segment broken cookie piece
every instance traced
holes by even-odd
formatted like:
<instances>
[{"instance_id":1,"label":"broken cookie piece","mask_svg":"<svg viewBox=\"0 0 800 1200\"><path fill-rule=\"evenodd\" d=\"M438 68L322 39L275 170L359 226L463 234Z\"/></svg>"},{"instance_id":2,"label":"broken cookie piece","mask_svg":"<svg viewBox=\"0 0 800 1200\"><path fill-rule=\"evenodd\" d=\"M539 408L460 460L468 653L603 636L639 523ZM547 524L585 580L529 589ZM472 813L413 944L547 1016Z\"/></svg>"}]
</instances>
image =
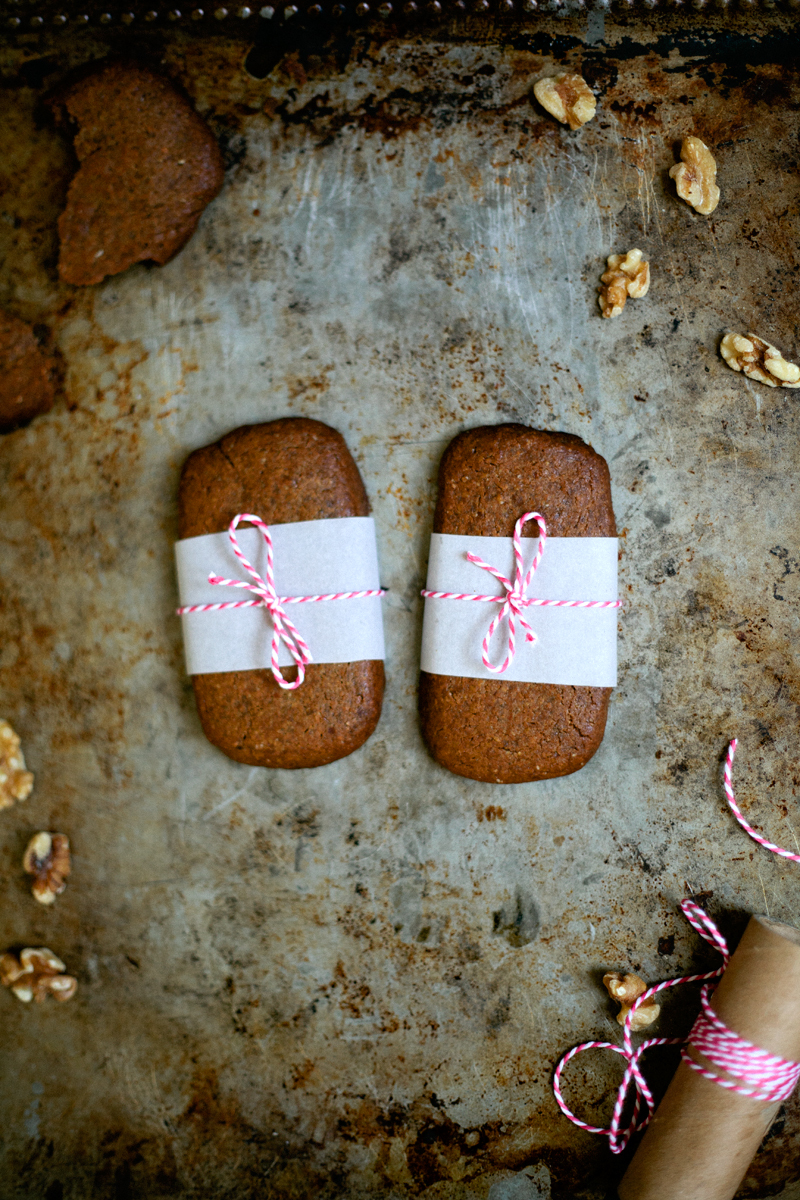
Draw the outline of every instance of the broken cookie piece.
<instances>
[{"instance_id":1,"label":"broken cookie piece","mask_svg":"<svg viewBox=\"0 0 800 1200\"><path fill-rule=\"evenodd\" d=\"M12 806L15 802L27 799L33 789L34 775L27 771L19 737L7 721L0 719L0 809Z\"/></svg>"},{"instance_id":2,"label":"broken cookie piece","mask_svg":"<svg viewBox=\"0 0 800 1200\"><path fill-rule=\"evenodd\" d=\"M203 210L222 188L224 170L219 147L207 124L169 81L136 64L110 63L78 82L53 103L77 125L74 143L80 166L69 187L66 207L58 222L60 241L59 274L62 281L77 285L95 284L139 261L167 262L181 249L194 232Z\"/></svg>"},{"instance_id":3,"label":"broken cookie piece","mask_svg":"<svg viewBox=\"0 0 800 1200\"><path fill-rule=\"evenodd\" d=\"M601 277L602 286L599 290L598 302L604 318L612 318L621 314L625 306L627 298L642 298L648 293L650 282L650 267L639 249L633 249L625 255L613 254L607 258L608 269Z\"/></svg>"},{"instance_id":4,"label":"broken cookie piece","mask_svg":"<svg viewBox=\"0 0 800 1200\"><path fill-rule=\"evenodd\" d=\"M18 957L11 952L0 955L0 983L9 988L24 1004L34 1000L40 1003L49 995L63 1003L74 995L78 985L77 979L67 974L65 965L52 951L45 947L23 949Z\"/></svg>"},{"instance_id":5,"label":"broken cookie piece","mask_svg":"<svg viewBox=\"0 0 800 1200\"><path fill-rule=\"evenodd\" d=\"M534 86L534 94L540 105L560 122L569 125L570 129L576 130L594 117L596 110L596 100L584 79L578 74L565 72L557 75L540 79Z\"/></svg>"},{"instance_id":6,"label":"broken cookie piece","mask_svg":"<svg viewBox=\"0 0 800 1200\"><path fill-rule=\"evenodd\" d=\"M673 166L668 173L675 180L678 196L684 200L700 214L709 215L716 209L720 198L720 190L716 183L716 161L708 148L698 137L690 136L683 139L680 154L682 162Z\"/></svg>"},{"instance_id":7,"label":"broken cookie piece","mask_svg":"<svg viewBox=\"0 0 800 1200\"><path fill-rule=\"evenodd\" d=\"M786 360L777 348L750 333L745 336L728 332L722 340L720 347L721 355L729 367L771 387L800 388L800 367Z\"/></svg>"},{"instance_id":8,"label":"broken cookie piece","mask_svg":"<svg viewBox=\"0 0 800 1200\"><path fill-rule=\"evenodd\" d=\"M34 835L29 842L23 857L23 868L26 873L36 876L31 890L34 898L42 904L49 905L65 890L67 878L71 870L70 850L68 836L61 834L53 834L43 831Z\"/></svg>"},{"instance_id":9,"label":"broken cookie piece","mask_svg":"<svg viewBox=\"0 0 800 1200\"><path fill-rule=\"evenodd\" d=\"M42 349L29 325L10 314L0 311L0 433L10 432L52 408L55 396L57 371L55 359Z\"/></svg>"}]
</instances>

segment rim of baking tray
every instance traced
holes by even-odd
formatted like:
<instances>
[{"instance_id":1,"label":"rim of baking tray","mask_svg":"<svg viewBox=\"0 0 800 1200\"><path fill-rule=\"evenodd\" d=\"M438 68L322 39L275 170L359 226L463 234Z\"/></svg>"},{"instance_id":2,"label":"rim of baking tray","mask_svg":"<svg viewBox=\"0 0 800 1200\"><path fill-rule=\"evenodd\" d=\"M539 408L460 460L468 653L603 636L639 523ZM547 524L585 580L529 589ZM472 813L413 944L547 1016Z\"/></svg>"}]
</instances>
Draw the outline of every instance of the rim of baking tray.
<instances>
[{"instance_id":1,"label":"rim of baking tray","mask_svg":"<svg viewBox=\"0 0 800 1200\"><path fill-rule=\"evenodd\" d=\"M800 0L337 0L260 3L227 5L219 0L196 0L178 7L148 3L134 7L119 0L33 0L0 0L0 32L21 34L81 28L179 26L242 36L263 36L278 27L295 26L299 33L312 27L382 29L388 34L420 33L432 36L436 30L452 33L459 29L479 35L489 25L498 31L535 31L538 18L594 16L596 20L606 15L613 20L676 17L684 24L711 22L715 25L739 15L757 14L760 19L800 14Z\"/></svg>"}]
</instances>

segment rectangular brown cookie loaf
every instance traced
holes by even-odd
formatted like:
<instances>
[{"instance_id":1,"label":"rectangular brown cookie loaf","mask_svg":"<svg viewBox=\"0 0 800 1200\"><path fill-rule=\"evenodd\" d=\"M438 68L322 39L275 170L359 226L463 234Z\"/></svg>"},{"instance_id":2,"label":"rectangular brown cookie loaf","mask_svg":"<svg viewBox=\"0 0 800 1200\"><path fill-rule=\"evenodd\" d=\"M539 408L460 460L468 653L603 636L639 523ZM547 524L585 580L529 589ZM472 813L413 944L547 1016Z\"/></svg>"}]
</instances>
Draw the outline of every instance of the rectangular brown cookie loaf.
<instances>
[{"instance_id":1,"label":"rectangular brown cookie loaf","mask_svg":"<svg viewBox=\"0 0 800 1200\"><path fill-rule=\"evenodd\" d=\"M611 688L573 687L420 673L419 709L423 736L435 760L453 772L482 782L517 783L566 775L582 768L598 749L603 737ZM527 510L544 514L550 537L616 537L608 468L605 461L577 436L533 430L519 423L476 428L456 436L445 452L439 471L434 533L512 538L516 520ZM529 523L524 535L535 536L539 531Z\"/></svg>"},{"instance_id":2,"label":"rectangular brown cookie loaf","mask_svg":"<svg viewBox=\"0 0 800 1200\"><path fill-rule=\"evenodd\" d=\"M179 537L186 538L224 531L237 513L250 512L273 524L369 515L369 502L359 471L341 435L323 423L305 418L284 418L270 423L239 428L216 443L192 453L184 465L179 490ZM373 732L380 716L384 686L384 668L381 660L349 663L310 663L303 684L292 692L279 687L269 669L201 674L192 677L201 722L207 739L236 761L267 767L302 768L319 766L346 756L362 745ZM296 679L296 667L283 669L286 680Z\"/></svg>"}]
</instances>

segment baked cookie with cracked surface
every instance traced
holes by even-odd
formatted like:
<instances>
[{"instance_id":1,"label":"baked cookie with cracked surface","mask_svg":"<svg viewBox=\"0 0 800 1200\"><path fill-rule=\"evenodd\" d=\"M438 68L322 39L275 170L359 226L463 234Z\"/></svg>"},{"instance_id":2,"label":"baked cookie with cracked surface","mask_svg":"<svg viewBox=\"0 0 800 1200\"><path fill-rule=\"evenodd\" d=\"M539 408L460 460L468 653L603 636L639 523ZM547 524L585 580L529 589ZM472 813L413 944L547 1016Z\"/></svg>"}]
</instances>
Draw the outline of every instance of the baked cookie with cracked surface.
<instances>
[{"instance_id":1,"label":"baked cookie with cracked surface","mask_svg":"<svg viewBox=\"0 0 800 1200\"><path fill-rule=\"evenodd\" d=\"M27 423L36 416L47 412L52 408L56 392L57 368L55 359L41 347L30 325L7 313L0 311L0 433L9 432Z\"/></svg>"},{"instance_id":2,"label":"baked cookie with cracked surface","mask_svg":"<svg viewBox=\"0 0 800 1200\"><path fill-rule=\"evenodd\" d=\"M82 78L50 103L75 126L74 147L80 166L69 186L66 206L58 221L60 243L59 278L72 285L94 285L138 262L152 261L162 265L175 256L191 237L206 206L220 192L225 174L220 150L208 125L170 81L135 63L110 62Z\"/></svg>"},{"instance_id":3,"label":"baked cookie with cracked surface","mask_svg":"<svg viewBox=\"0 0 800 1200\"><path fill-rule=\"evenodd\" d=\"M268 526L325 519L369 516L370 506L361 476L342 436L324 423L306 418L283 418L264 424L242 427L188 457L183 470L179 493L179 537L183 539L225 531L236 514L257 514ZM269 668L192 674L197 708L206 738L234 760L253 765L295 769L321 766L351 754L371 736L380 717L384 687L384 661L311 662L306 666L303 684L291 691L280 687ZM286 680L296 679L296 667L283 671Z\"/></svg>"},{"instance_id":4,"label":"baked cookie with cracked surface","mask_svg":"<svg viewBox=\"0 0 800 1200\"><path fill-rule=\"evenodd\" d=\"M581 769L598 750L604 734L611 688L518 682L499 678L475 678L420 672L419 706L422 734L434 759L453 773L487 783L520 783L563 776ZM551 538L616 538L608 467L605 460L577 436L531 429L518 423L466 430L451 442L440 464L434 533L511 539L520 514L536 511L545 515Z\"/></svg>"}]
</instances>

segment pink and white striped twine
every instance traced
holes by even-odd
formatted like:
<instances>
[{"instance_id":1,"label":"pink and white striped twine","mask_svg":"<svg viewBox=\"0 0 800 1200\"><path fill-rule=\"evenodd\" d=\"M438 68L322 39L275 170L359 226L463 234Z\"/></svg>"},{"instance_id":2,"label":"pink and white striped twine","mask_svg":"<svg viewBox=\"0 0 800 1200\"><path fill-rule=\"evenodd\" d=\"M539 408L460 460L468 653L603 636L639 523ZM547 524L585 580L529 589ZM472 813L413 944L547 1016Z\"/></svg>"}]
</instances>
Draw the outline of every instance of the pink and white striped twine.
<instances>
[{"instance_id":1,"label":"pink and white striped twine","mask_svg":"<svg viewBox=\"0 0 800 1200\"><path fill-rule=\"evenodd\" d=\"M706 1078L725 1088L764 1103L784 1101L790 1097L800 1080L800 1064L768 1053L728 1028L711 1007L712 984L706 982L701 993L701 1010L688 1038L647 1038L635 1049L631 1039L631 1024L635 1010L663 990L683 983L710 981L722 976L730 958L727 944L712 919L693 900L683 900L680 906L688 921L704 939L718 949L724 964L715 971L670 979L647 989L632 1005L624 1024L622 1046L610 1042L590 1041L576 1046L561 1058L554 1073L553 1090L560 1109L575 1125L589 1132L608 1137L611 1153L622 1153L633 1134L647 1127L655 1108L654 1099L638 1065L642 1055L653 1046L682 1045L681 1056L686 1065ZM561 1090L561 1077L566 1064L578 1054L588 1049L611 1049L625 1058L627 1066L618 1091L609 1128L590 1125L577 1117L567 1106ZM786 850L765 839L746 821L736 802L732 784L732 766L738 740L734 739L729 743L723 778L727 801L738 822L751 838L770 851L793 861L800 862L800 855ZM627 1124L623 1127L622 1121L631 1085L634 1090L633 1107ZM716 1070L710 1070L692 1057L688 1048L695 1048Z\"/></svg>"},{"instance_id":2,"label":"pink and white striped twine","mask_svg":"<svg viewBox=\"0 0 800 1200\"><path fill-rule=\"evenodd\" d=\"M357 599L383 596L386 590L380 589L302 596L278 596L274 582L273 545L269 527L257 515L239 512L229 523L228 533L233 551L255 583L239 580L233 580L210 574L208 578L211 584L247 589L255 594L258 599L186 606L176 609L178 615L262 606L268 611L272 622L273 632L271 647L271 670L278 685L285 690L295 690L304 682L306 665L313 661L310 649L282 606L288 604ZM266 543L267 551L266 579L262 578L242 552L235 534L238 525L243 520L260 529ZM290 683L283 677L278 664L279 645L283 640L297 667L297 678Z\"/></svg>"},{"instance_id":3,"label":"pink and white striped twine","mask_svg":"<svg viewBox=\"0 0 800 1200\"><path fill-rule=\"evenodd\" d=\"M528 598L526 593L542 557L548 536L545 518L537 512L526 512L516 521L513 537L513 545L516 567L514 582L472 552L467 552L467 559L496 578L506 590L504 595L465 594L424 590L420 593L424 598L497 603L503 605L492 621L482 643L482 663L492 673L502 674L508 669L515 657L516 641L515 620L525 631L527 642L536 643L537 636L526 620L524 614L525 607L614 608L621 607L622 601L587 601ZM523 527L530 520L536 520L540 532L538 548L530 569L524 574L521 540ZM506 617L508 621L508 645L506 659L498 666L493 665L489 657L490 642L497 628Z\"/></svg>"}]
</instances>

